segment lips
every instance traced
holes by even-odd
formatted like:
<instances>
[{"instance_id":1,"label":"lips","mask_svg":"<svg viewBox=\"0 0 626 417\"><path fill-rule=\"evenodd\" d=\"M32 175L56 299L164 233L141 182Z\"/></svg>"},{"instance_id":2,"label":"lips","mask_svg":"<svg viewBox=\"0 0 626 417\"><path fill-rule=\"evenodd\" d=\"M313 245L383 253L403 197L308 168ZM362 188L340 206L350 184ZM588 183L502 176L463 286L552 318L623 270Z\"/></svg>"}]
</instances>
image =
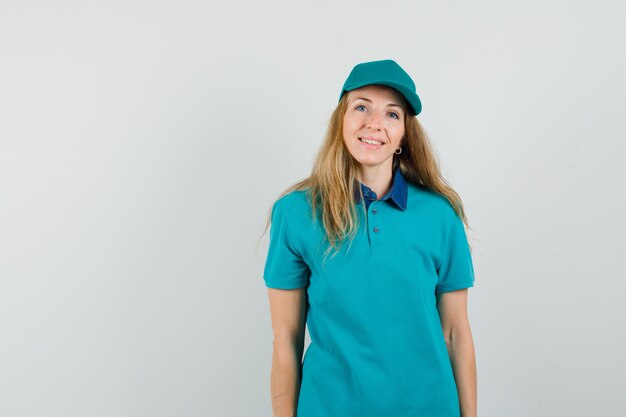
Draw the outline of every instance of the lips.
<instances>
[{"instance_id":1,"label":"lips","mask_svg":"<svg viewBox=\"0 0 626 417\"><path fill-rule=\"evenodd\" d=\"M364 136L366 137L358 137L359 140L364 143L372 145L381 145L385 143L381 140L376 138L370 137ZM367 141L367 142L365 141L366 139Z\"/></svg>"}]
</instances>

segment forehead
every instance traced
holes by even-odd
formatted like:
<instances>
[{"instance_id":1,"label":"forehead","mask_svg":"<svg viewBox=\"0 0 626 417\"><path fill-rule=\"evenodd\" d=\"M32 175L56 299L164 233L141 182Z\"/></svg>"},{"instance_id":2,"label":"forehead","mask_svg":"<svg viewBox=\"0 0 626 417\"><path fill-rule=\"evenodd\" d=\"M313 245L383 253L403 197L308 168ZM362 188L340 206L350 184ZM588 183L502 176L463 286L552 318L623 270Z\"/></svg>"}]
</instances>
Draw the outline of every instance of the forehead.
<instances>
[{"instance_id":1,"label":"forehead","mask_svg":"<svg viewBox=\"0 0 626 417\"><path fill-rule=\"evenodd\" d=\"M391 101L402 106L403 102L403 97L396 89L384 85L372 84L348 91L348 98L352 100L361 97L367 98L373 100L375 99Z\"/></svg>"}]
</instances>

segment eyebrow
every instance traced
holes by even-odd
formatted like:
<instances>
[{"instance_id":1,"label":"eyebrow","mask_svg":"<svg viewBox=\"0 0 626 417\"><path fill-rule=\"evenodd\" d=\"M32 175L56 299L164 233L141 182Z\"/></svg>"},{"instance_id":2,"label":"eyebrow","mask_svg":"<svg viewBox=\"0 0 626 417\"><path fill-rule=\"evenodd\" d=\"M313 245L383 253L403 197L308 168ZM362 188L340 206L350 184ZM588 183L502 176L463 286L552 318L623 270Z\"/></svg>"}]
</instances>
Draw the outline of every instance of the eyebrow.
<instances>
[{"instance_id":1,"label":"eyebrow","mask_svg":"<svg viewBox=\"0 0 626 417\"><path fill-rule=\"evenodd\" d=\"M401 108L399 109L405 110L400 105L394 102L390 102L386 104L388 105L386 106L391 106ZM371 103L372 102L370 99L363 97L358 97L354 99L353 102L357 100L363 100Z\"/></svg>"}]
</instances>

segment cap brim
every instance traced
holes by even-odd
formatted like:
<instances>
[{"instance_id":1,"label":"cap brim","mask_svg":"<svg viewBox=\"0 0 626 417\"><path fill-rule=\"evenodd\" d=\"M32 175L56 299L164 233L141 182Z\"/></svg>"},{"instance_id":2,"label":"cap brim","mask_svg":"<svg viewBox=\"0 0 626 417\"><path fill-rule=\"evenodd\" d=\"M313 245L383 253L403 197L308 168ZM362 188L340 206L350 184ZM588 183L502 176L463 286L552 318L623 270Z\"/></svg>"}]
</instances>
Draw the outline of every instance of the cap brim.
<instances>
[{"instance_id":1,"label":"cap brim","mask_svg":"<svg viewBox=\"0 0 626 417\"><path fill-rule=\"evenodd\" d=\"M367 85L378 84L387 86L395 89L400 92L407 101L410 108L409 111L415 116L419 114L422 110L422 106L421 101L418 95L414 92L395 82L386 80L379 80L375 81L369 81L365 83L357 83L352 85L347 89L343 89L339 99L347 92Z\"/></svg>"}]
</instances>

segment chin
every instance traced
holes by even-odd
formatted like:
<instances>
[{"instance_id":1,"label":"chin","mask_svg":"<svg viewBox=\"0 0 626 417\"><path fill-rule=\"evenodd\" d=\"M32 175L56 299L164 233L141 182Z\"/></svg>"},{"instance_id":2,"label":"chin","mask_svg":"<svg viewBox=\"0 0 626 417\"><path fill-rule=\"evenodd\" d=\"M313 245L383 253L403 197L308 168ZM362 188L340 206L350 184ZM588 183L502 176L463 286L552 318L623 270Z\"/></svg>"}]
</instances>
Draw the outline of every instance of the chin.
<instances>
[{"instance_id":1,"label":"chin","mask_svg":"<svg viewBox=\"0 0 626 417\"><path fill-rule=\"evenodd\" d=\"M373 167L377 166L382 165L384 161L380 161L362 160L357 160L360 164L364 166Z\"/></svg>"}]
</instances>

